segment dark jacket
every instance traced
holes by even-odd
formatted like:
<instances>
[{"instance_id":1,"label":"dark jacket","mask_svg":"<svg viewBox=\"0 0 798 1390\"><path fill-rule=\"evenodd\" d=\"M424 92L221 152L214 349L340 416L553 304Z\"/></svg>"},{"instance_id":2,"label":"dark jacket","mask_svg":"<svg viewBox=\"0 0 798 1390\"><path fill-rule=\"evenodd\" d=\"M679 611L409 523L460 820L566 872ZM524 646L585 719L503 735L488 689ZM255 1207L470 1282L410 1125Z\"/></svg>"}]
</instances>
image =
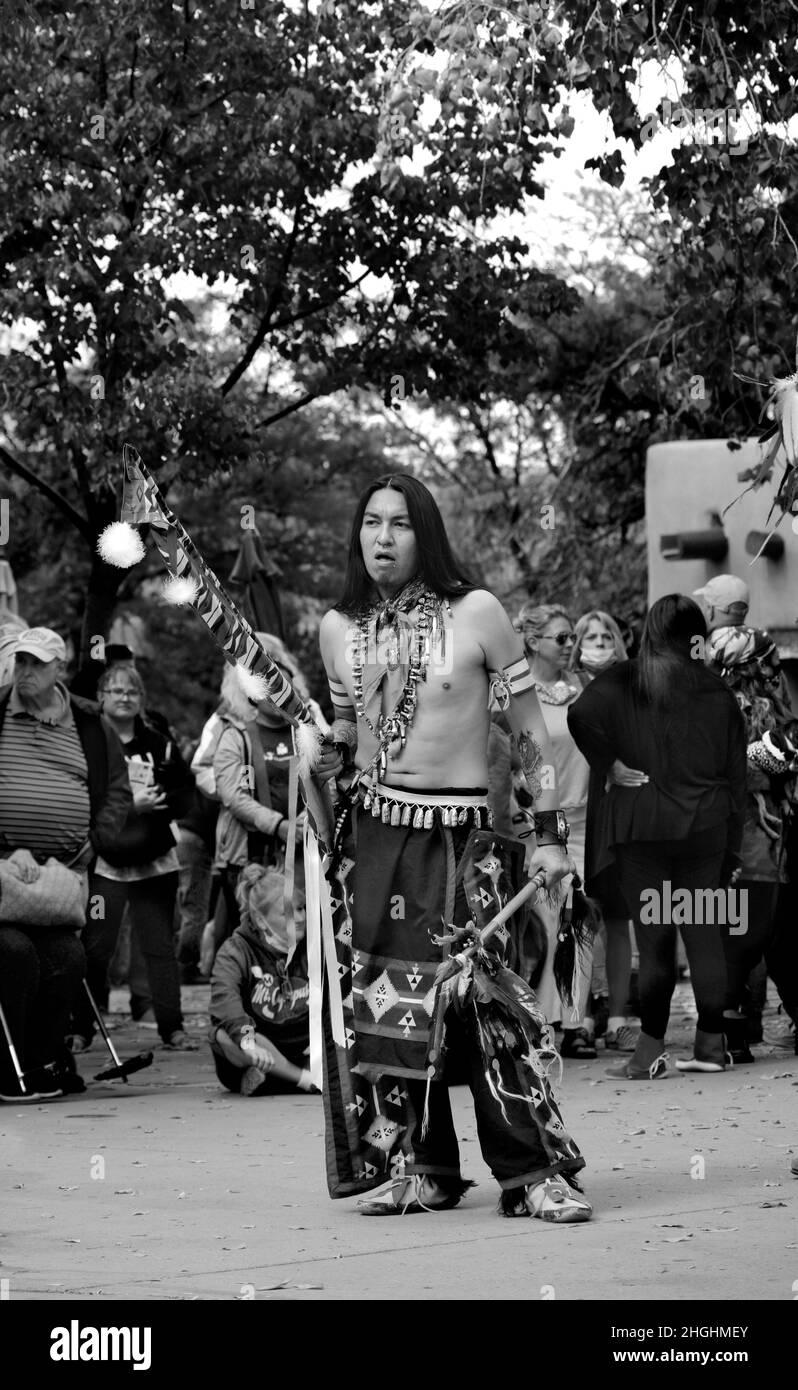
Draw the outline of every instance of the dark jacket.
<instances>
[{"instance_id":1,"label":"dark jacket","mask_svg":"<svg viewBox=\"0 0 798 1390\"><path fill-rule=\"evenodd\" d=\"M149 863L167 853L176 844L170 823L184 815L191 805L194 784L192 775L175 741L151 726L140 717L136 717L134 738L122 744L125 760L141 759L152 766L152 782L161 787L167 797L167 809L142 814L131 805L124 823L112 844L103 849L103 857L114 867L140 866Z\"/></svg>"},{"instance_id":2,"label":"dark jacket","mask_svg":"<svg viewBox=\"0 0 798 1390\"><path fill-rule=\"evenodd\" d=\"M251 1024L299 1066L309 1040L309 992L306 953L303 942L287 966L285 956L275 954L266 945L257 928L243 923L221 947L214 961L211 982L210 1014L213 1027L222 1026L235 1043L239 1042L242 1029Z\"/></svg>"},{"instance_id":3,"label":"dark jacket","mask_svg":"<svg viewBox=\"0 0 798 1390\"><path fill-rule=\"evenodd\" d=\"M90 824L89 837L95 852L105 853L108 846L114 843L132 804L132 798L122 746L114 729L101 714L97 705L70 693L69 697L76 728L86 760L90 806ZM11 684L0 688L0 732L4 723L11 691Z\"/></svg>"},{"instance_id":4,"label":"dark jacket","mask_svg":"<svg viewBox=\"0 0 798 1390\"><path fill-rule=\"evenodd\" d=\"M636 842L686 840L692 833L725 824L727 862L738 856L742 835L746 780L746 729L737 702L723 681L700 664L689 667L689 678L674 693L667 715L657 715L637 694L634 683L637 661L624 662L597 676L568 710L568 726L578 747L597 773L604 776L615 759L648 775L649 784L634 788L612 785L601 798L596 817L596 842L591 869L598 873L614 860L616 846Z\"/></svg>"}]
</instances>

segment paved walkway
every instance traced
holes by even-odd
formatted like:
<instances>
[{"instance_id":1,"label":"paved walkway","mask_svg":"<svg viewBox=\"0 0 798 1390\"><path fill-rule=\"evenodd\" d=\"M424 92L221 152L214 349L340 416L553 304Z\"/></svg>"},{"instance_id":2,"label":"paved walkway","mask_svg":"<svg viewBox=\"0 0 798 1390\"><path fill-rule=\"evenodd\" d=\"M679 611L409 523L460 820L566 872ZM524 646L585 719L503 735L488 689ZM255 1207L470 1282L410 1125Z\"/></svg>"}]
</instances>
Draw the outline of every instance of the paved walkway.
<instances>
[{"instance_id":1,"label":"paved walkway","mask_svg":"<svg viewBox=\"0 0 798 1390\"><path fill-rule=\"evenodd\" d=\"M170 1054L157 1047L157 1035L121 1021L113 1034L123 1056L156 1046L155 1064L127 1085L90 1082L87 1094L40 1106L0 1105L0 1171L3 1188L0 1253L0 1296L13 1299L324 1300L428 1298L688 1301L705 1299L792 1300L798 1290L798 1180L790 1175L790 1154L798 1151L798 1058L782 1047L759 1045L756 1065L713 1076L683 1075L658 1083L617 1082L604 1075L608 1053L592 1063L566 1062L562 1097L565 1116L588 1160L585 1182L597 1216L585 1226L554 1228L534 1220L503 1221L495 1212L497 1189L480 1158L468 1090L452 1092L466 1175L479 1183L457 1210L436 1216L381 1220L359 1217L352 1201L331 1203L326 1194L321 1100L312 1096L242 1099L220 1089L206 1048L195 1054ZM680 984L672 1016L671 1051L686 1050L693 1023L689 986ZM184 989L187 1023L198 1034L207 1023L207 988ZM97 1043L80 1065L86 1079L106 1064L104 1047ZM121 1008L124 995L115 991L111 1005Z\"/></svg>"}]
</instances>

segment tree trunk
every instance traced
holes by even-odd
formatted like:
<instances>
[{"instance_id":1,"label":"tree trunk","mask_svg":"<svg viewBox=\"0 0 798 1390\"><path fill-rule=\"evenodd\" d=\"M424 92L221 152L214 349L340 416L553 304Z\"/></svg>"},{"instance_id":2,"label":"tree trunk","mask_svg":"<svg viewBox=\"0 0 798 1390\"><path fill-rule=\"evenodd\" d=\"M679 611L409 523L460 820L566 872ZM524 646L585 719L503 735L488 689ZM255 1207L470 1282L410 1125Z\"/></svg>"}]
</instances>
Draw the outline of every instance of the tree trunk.
<instances>
[{"instance_id":1,"label":"tree trunk","mask_svg":"<svg viewBox=\"0 0 798 1390\"><path fill-rule=\"evenodd\" d=\"M110 628L119 590L126 576L127 571L107 564L96 554L92 561L82 628L79 661L79 669L84 668L91 659L97 655L97 638L106 639Z\"/></svg>"}]
</instances>

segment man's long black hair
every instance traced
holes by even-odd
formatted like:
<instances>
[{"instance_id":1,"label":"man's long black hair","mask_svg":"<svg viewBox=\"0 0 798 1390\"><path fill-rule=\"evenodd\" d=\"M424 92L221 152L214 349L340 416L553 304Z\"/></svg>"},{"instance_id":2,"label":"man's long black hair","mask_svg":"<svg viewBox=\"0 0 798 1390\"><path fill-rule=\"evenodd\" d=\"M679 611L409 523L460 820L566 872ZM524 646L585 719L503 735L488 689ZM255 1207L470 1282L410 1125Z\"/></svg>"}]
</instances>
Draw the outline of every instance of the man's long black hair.
<instances>
[{"instance_id":1,"label":"man's long black hair","mask_svg":"<svg viewBox=\"0 0 798 1390\"><path fill-rule=\"evenodd\" d=\"M366 569L362 554L360 532L369 501L376 491L389 487L404 496L418 552L418 567L416 575L432 591L444 598L460 597L478 587L454 556L439 508L427 487L409 473L390 473L381 476L368 485L359 499L350 534L347 568L342 595L336 605L337 609L347 615L354 616L373 604L378 594Z\"/></svg>"}]
</instances>

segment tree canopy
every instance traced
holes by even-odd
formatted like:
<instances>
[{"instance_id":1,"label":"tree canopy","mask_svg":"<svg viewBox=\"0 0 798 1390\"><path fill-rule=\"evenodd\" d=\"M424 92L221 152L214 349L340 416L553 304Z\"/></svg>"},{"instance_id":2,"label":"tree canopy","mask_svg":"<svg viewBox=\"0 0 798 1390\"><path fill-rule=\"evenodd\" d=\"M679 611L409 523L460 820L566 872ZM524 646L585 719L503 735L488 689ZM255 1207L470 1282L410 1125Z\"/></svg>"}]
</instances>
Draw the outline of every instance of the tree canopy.
<instances>
[{"instance_id":1,"label":"tree canopy","mask_svg":"<svg viewBox=\"0 0 798 1390\"><path fill-rule=\"evenodd\" d=\"M19 3L12 8L0 61L0 323L5 330L0 461L20 519L10 544L43 561L61 544L48 601L75 593L90 566L85 636L105 630L124 579L95 556L96 534L116 514L121 446L128 439L181 506L223 495L229 533L242 492L252 493L262 522L279 515L292 582L314 599L294 527L298 499L343 498L388 452L470 499L471 517L460 516L465 545L489 544L486 566L506 593L535 585L583 594L621 541L639 553L644 448L656 438L750 434L767 392L735 374L766 378L791 370L797 314L791 296L798 256L797 148L786 123L795 114L796 20L791 0L753 9L740 3L540 3L457 0L411 8L397 0L218 0ZM591 288L569 258L538 264L512 220L545 197L544 160L565 148L582 101L595 112L595 145L585 161L606 185L607 201L584 199L584 219L608 244ZM652 176L627 228L610 227L634 152L665 126L684 128L671 157ZM452 445L434 460L400 410L408 400L435 412ZM305 533L314 554L338 555L330 527L346 508L322 503ZM640 73L656 73L656 112L641 107ZM343 432L333 473L322 467L331 425ZM394 408L394 425L376 427L368 399ZM559 528L549 537L539 525L540 506L555 505ZM617 581L625 604L643 593L639 575ZM629 238L647 269L628 269ZM289 475L291 507L274 504ZM64 520L73 528L78 549L62 541Z\"/></svg>"}]
</instances>

